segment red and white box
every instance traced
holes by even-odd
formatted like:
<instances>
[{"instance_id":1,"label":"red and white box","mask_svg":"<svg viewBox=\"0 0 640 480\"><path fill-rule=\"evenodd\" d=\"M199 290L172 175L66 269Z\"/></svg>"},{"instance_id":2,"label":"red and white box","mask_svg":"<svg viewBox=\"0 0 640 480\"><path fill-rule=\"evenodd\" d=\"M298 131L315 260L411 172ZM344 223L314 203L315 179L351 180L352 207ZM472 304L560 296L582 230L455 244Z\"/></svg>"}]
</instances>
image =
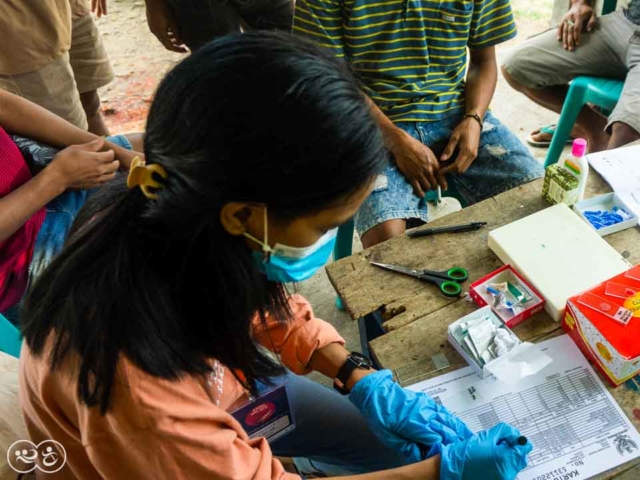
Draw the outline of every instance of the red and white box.
<instances>
[{"instance_id":1,"label":"red and white box","mask_svg":"<svg viewBox=\"0 0 640 480\"><path fill-rule=\"evenodd\" d=\"M640 373L640 265L635 267L569 299L562 325L586 357L591 359L615 387Z\"/></svg>"},{"instance_id":2,"label":"red and white box","mask_svg":"<svg viewBox=\"0 0 640 480\"><path fill-rule=\"evenodd\" d=\"M544 297L518 274L511 266L507 264L473 283L470 286L469 294L478 306L483 307L488 305L492 305L492 310L510 329L537 313L543 310L545 302ZM532 299L524 305L524 309L517 314L507 310L493 307L493 296L486 290L490 284L508 282L516 284Z\"/></svg>"}]
</instances>

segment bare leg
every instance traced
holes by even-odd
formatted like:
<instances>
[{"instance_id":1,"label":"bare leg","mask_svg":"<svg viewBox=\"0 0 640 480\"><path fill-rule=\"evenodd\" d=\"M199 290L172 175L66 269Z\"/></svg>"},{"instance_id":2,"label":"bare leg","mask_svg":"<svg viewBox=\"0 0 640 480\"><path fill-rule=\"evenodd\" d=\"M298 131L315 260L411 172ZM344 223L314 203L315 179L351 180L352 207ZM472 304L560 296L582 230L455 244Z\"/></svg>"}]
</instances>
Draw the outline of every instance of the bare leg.
<instances>
[{"instance_id":1,"label":"bare leg","mask_svg":"<svg viewBox=\"0 0 640 480\"><path fill-rule=\"evenodd\" d=\"M609 141L609 136L604 130L607 123L606 117L598 113L591 108L585 105L582 109L571 133L571 136L585 138L588 142L590 152L600 151L606 149ZM520 92L539 105L557 113L561 113L563 104L568 91L568 86L560 85L537 89L530 88L520 83L503 67L502 70L504 77L511 87Z\"/></svg>"},{"instance_id":2,"label":"bare leg","mask_svg":"<svg viewBox=\"0 0 640 480\"><path fill-rule=\"evenodd\" d=\"M106 136L110 134L100 111L100 99L96 90L88 92L82 93L81 92L80 97L82 105L87 117L88 125L88 129L90 132L100 136Z\"/></svg>"},{"instance_id":3,"label":"bare leg","mask_svg":"<svg viewBox=\"0 0 640 480\"><path fill-rule=\"evenodd\" d=\"M406 230L406 220L398 219L396 220L390 220L382 223L367 231L361 238L364 248L366 249L399 235L403 235Z\"/></svg>"},{"instance_id":4,"label":"bare leg","mask_svg":"<svg viewBox=\"0 0 640 480\"><path fill-rule=\"evenodd\" d=\"M640 139L640 133L625 123L621 122L615 122L612 126L612 131L611 138L608 145L608 149L617 148L637 140Z\"/></svg>"}]
</instances>

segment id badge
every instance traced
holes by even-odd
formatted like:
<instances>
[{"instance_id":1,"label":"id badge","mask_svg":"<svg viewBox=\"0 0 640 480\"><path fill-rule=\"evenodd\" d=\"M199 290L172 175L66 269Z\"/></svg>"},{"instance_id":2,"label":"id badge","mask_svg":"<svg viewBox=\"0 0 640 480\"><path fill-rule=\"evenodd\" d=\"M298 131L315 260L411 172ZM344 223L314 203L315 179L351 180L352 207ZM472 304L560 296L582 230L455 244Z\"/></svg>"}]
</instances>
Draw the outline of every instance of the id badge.
<instances>
[{"instance_id":1,"label":"id badge","mask_svg":"<svg viewBox=\"0 0 640 480\"><path fill-rule=\"evenodd\" d=\"M280 438L294 430L295 424L287 393L286 386L282 385L267 392L231 413L236 420L241 424L251 439L262 437L266 438L270 443Z\"/></svg>"}]
</instances>

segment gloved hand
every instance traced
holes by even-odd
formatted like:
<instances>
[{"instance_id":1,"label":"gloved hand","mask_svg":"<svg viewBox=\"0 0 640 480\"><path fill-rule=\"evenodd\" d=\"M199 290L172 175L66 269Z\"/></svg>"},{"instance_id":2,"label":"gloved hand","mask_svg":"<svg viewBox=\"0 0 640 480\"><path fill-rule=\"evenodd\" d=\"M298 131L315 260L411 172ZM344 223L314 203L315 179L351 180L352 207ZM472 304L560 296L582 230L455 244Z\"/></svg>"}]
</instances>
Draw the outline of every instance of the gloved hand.
<instances>
[{"instance_id":1,"label":"gloved hand","mask_svg":"<svg viewBox=\"0 0 640 480\"><path fill-rule=\"evenodd\" d=\"M471 438L474 433L460 420L426 394L404 389L392 380L392 373L387 369L366 376L357 382L351 392L350 399L366 418L374 434L387 446L403 454L409 462L414 463L430 457L436 453L434 446L442 444L446 445Z\"/></svg>"},{"instance_id":2,"label":"gloved hand","mask_svg":"<svg viewBox=\"0 0 640 480\"><path fill-rule=\"evenodd\" d=\"M521 433L516 428L504 423L500 423L489 430L483 431L468 439L455 444L441 445L436 447L441 456L440 480L475 480L481 477L484 480L513 480L522 469L526 467L527 461L526 457L534 447L528 442L524 445L520 445L516 442Z\"/></svg>"}]
</instances>

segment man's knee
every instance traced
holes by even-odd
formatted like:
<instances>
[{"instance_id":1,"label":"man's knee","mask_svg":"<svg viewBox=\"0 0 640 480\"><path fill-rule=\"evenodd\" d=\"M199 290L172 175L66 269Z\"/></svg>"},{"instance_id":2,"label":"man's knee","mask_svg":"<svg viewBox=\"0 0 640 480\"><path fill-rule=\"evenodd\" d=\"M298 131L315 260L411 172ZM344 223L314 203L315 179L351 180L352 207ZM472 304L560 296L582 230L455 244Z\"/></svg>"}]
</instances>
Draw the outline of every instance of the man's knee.
<instances>
[{"instance_id":1,"label":"man's knee","mask_svg":"<svg viewBox=\"0 0 640 480\"><path fill-rule=\"evenodd\" d=\"M616 148L620 147L637 140L640 139L640 133L632 127L626 123L618 121L612 124L611 133L611 137L609 143L608 148Z\"/></svg>"},{"instance_id":2,"label":"man's knee","mask_svg":"<svg viewBox=\"0 0 640 480\"><path fill-rule=\"evenodd\" d=\"M519 81L510 73L506 64L501 65L501 69L503 76L508 84L515 90L521 92L525 88L523 84Z\"/></svg>"},{"instance_id":3,"label":"man's knee","mask_svg":"<svg viewBox=\"0 0 640 480\"><path fill-rule=\"evenodd\" d=\"M373 246L400 235L404 234L406 230L406 220L402 219L396 219L394 220L390 220L377 225L366 232L361 236L361 240L365 249Z\"/></svg>"},{"instance_id":4,"label":"man's knee","mask_svg":"<svg viewBox=\"0 0 640 480\"><path fill-rule=\"evenodd\" d=\"M97 90L88 92L82 93L81 92L80 97L82 105L87 117L92 117L98 114L100 109L100 99Z\"/></svg>"},{"instance_id":5,"label":"man's knee","mask_svg":"<svg viewBox=\"0 0 640 480\"><path fill-rule=\"evenodd\" d=\"M542 70L550 67L544 67L538 53L535 47L525 43L509 54L501 65L502 74L509 85L516 90L522 92L525 90L536 90L541 88L545 83L542 79L540 74Z\"/></svg>"}]
</instances>

